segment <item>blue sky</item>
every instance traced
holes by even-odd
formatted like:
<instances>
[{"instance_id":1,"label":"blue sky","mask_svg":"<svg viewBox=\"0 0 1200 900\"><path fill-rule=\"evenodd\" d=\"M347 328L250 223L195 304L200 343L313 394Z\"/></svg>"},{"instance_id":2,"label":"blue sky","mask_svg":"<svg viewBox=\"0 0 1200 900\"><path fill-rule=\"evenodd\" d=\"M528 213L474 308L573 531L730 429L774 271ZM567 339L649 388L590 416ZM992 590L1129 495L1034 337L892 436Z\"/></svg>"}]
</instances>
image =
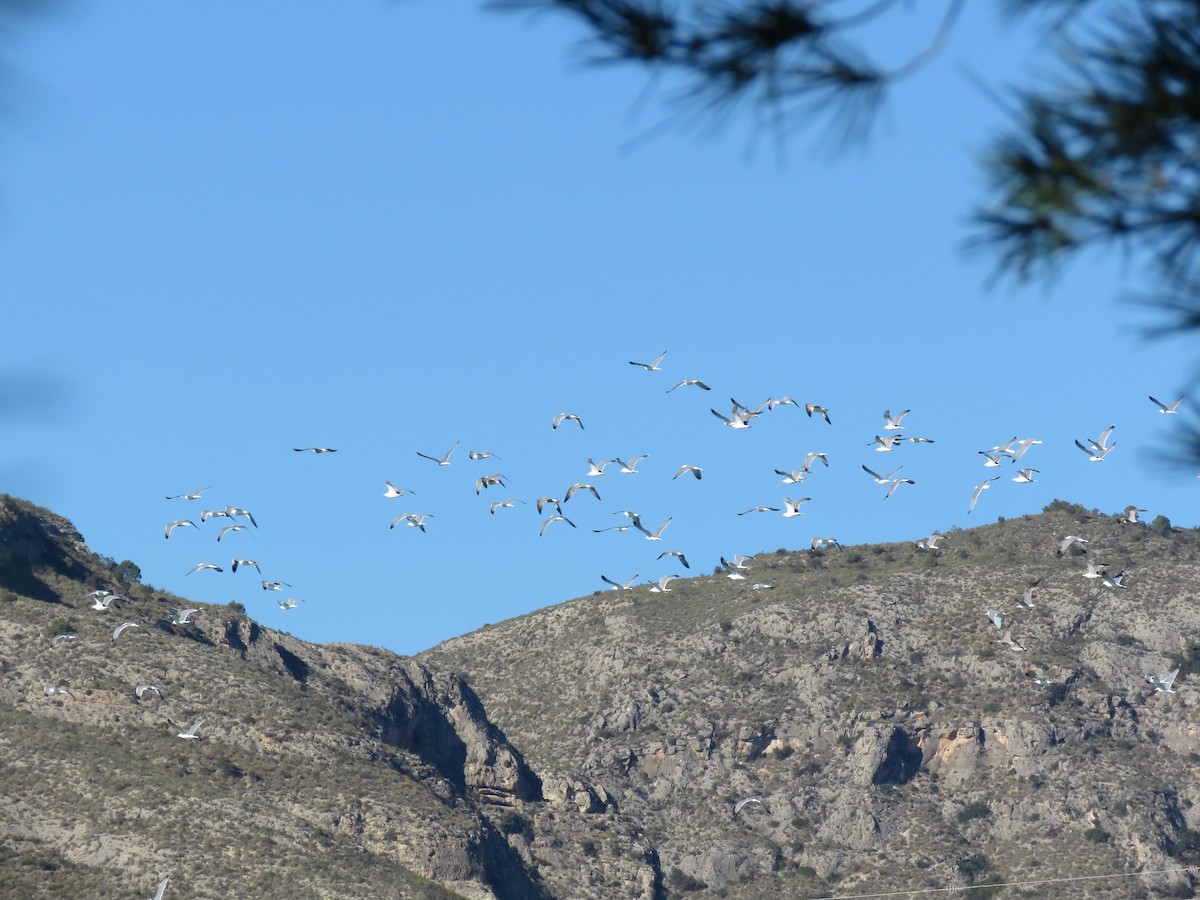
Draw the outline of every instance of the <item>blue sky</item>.
<instances>
[{"instance_id":1,"label":"blue sky","mask_svg":"<svg viewBox=\"0 0 1200 900\"><path fill-rule=\"evenodd\" d=\"M1040 510L1056 497L1114 513L1132 503L1192 527L1198 480L1152 458L1185 416L1158 416L1146 395L1175 399L1195 371L1187 341L1142 339L1155 314L1120 299L1140 287L1138 261L1097 254L1049 285L988 287L992 259L963 253L970 212L985 196L977 158L1003 115L965 72L997 88L1028 78L1046 56L1032 30L1002 26L990 4L971 4L943 55L892 93L867 144L844 151L818 146L819 126L797 135L780 161L769 134L743 114L709 135L672 126L669 82L640 105L645 73L580 66L576 30L565 22L491 13L466 3L264 3L74 5L19 32L0 156L0 247L7 340L0 375L32 399L3 418L0 488L72 518L96 552L140 563L148 583L206 602L241 601L255 618L310 640L365 642L411 654L464 631L606 587L599 576L646 581L680 570L661 550L685 551L694 575L710 573L719 556L807 546L813 537L834 535L845 544L902 540ZM595 478L602 501L577 495L543 537L533 501L584 479L587 459L648 453L637 474ZM971 488L991 474L977 452L1016 435L1043 440L1022 460L1040 471L1034 484L1014 484L1009 466L968 516ZM783 395L827 406L832 427L786 405L733 432L709 412ZM221 519L162 538L165 523L231 504L252 510L260 527L215 541ZM910 409L903 433L937 440L883 455L868 448L888 410ZM229 572L233 555L252 558L306 602L285 614L254 572ZM888 46L920 47L935 22L902 12L886 27ZM636 509L651 528L673 516L662 543L597 529L622 522L615 510ZM1073 445L1115 423L1116 451L1093 464ZM772 470L796 468L813 449L830 457L802 486L783 485ZM809 495L802 518L737 512ZM912 477L889 500L863 465ZM399 512L433 513L426 532L388 525ZM510 484L475 493L476 478L499 470ZM447 468L420 458L462 441ZM587 428L549 426L561 411L580 414ZM713 390L666 390L682 378L702 378ZM683 463L704 466L703 480L671 478ZM488 503L510 496L529 503L489 515ZM629 366L667 350L661 373ZM385 500L384 478L417 494ZM163 499L212 484L201 501ZM219 562L227 571L184 574L198 562ZM338 448L338 454L294 454L312 444ZM493 451L501 460L468 461L469 449Z\"/></svg>"}]
</instances>

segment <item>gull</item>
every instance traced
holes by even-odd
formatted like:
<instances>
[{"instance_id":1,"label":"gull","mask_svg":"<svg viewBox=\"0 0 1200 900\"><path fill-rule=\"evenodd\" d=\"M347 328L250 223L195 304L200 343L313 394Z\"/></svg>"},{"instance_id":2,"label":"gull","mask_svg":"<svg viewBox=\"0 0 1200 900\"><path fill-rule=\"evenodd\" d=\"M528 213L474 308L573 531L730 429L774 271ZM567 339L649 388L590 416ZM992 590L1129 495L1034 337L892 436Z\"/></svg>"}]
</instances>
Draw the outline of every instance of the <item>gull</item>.
<instances>
[{"instance_id":1,"label":"gull","mask_svg":"<svg viewBox=\"0 0 1200 900\"><path fill-rule=\"evenodd\" d=\"M615 459L609 459L596 463L593 458L589 457L587 461L589 469L586 477L598 477L604 475L604 469L609 465L618 461Z\"/></svg>"},{"instance_id":2,"label":"gull","mask_svg":"<svg viewBox=\"0 0 1200 900\"><path fill-rule=\"evenodd\" d=\"M196 733L200 726L204 724L205 720L204 718L200 718L186 731L182 731L177 734L177 737L190 740L199 740L200 736Z\"/></svg>"},{"instance_id":3,"label":"gull","mask_svg":"<svg viewBox=\"0 0 1200 900\"><path fill-rule=\"evenodd\" d=\"M1110 576L1106 573L1101 576L1103 586L1111 588L1126 588L1127 586L1124 582L1125 573L1123 570L1114 575Z\"/></svg>"},{"instance_id":4,"label":"gull","mask_svg":"<svg viewBox=\"0 0 1200 900\"><path fill-rule=\"evenodd\" d=\"M128 621L118 626L114 631L112 635L112 642L114 643L121 634L126 630L130 628L141 628L140 623L133 621Z\"/></svg>"},{"instance_id":5,"label":"gull","mask_svg":"<svg viewBox=\"0 0 1200 900\"><path fill-rule=\"evenodd\" d=\"M214 570L218 572L224 572L223 568L216 564L202 562L197 564L184 576L189 575L201 570Z\"/></svg>"},{"instance_id":6,"label":"gull","mask_svg":"<svg viewBox=\"0 0 1200 900\"><path fill-rule=\"evenodd\" d=\"M1115 444L1105 448L1090 448L1084 445L1076 439L1075 445L1084 452L1089 455L1089 461L1102 461L1109 452L1115 448Z\"/></svg>"},{"instance_id":7,"label":"gull","mask_svg":"<svg viewBox=\"0 0 1200 900\"><path fill-rule=\"evenodd\" d=\"M883 437L876 435L873 441L869 442L867 446L871 446L876 444L880 445L874 448L876 452L892 452L903 439L900 435L894 435Z\"/></svg>"},{"instance_id":8,"label":"gull","mask_svg":"<svg viewBox=\"0 0 1200 900\"><path fill-rule=\"evenodd\" d=\"M570 500L575 493L585 490L590 492L597 500L601 499L595 488L589 484L580 482L572 485L567 489L563 499L564 503Z\"/></svg>"},{"instance_id":9,"label":"gull","mask_svg":"<svg viewBox=\"0 0 1200 900\"><path fill-rule=\"evenodd\" d=\"M999 479L999 476L995 476L986 480L975 486L969 508L968 515L972 512L982 491L989 488L991 482Z\"/></svg>"},{"instance_id":10,"label":"gull","mask_svg":"<svg viewBox=\"0 0 1200 900\"><path fill-rule=\"evenodd\" d=\"M468 450L468 458L472 460L480 460L490 458L494 458L498 460L502 459L490 451L482 451Z\"/></svg>"},{"instance_id":11,"label":"gull","mask_svg":"<svg viewBox=\"0 0 1200 900\"><path fill-rule=\"evenodd\" d=\"M628 362L631 365L643 367L648 372L661 371L660 363L661 363L665 356L667 351L664 351L649 364L633 361Z\"/></svg>"},{"instance_id":12,"label":"gull","mask_svg":"<svg viewBox=\"0 0 1200 900\"><path fill-rule=\"evenodd\" d=\"M670 517L652 532L648 531L641 523L640 518L635 517L633 523L634 527L638 530L644 533L646 540L655 541L660 541L662 533L671 522L674 517Z\"/></svg>"},{"instance_id":13,"label":"gull","mask_svg":"<svg viewBox=\"0 0 1200 900\"><path fill-rule=\"evenodd\" d=\"M842 546L835 537L828 537L824 538L813 538L811 542L811 550L822 550L832 548L841 549Z\"/></svg>"},{"instance_id":14,"label":"gull","mask_svg":"<svg viewBox=\"0 0 1200 900\"><path fill-rule=\"evenodd\" d=\"M786 509L783 513L783 517L797 517L803 515L800 509L801 505L811 500L811 497L805 497L794 500L788 497L784 499Z\"/></svg>"},{"instance_id":15,"label":"gull","mask_svg":"<svg viewBox=\"0 0 1200 900\"><path fill-rule=\"evenodd\" d=\"M159 687L151 684L144 684L136 686L135 690L136 699L137 698L139 702L147 692L153 692L160 700L165 699Z\"/></svg>"},{"instance_id":16,"label":"gull","mask_svg":"<svg viewBox=\"0 0 1200 900\"><path fill-rule=\"evenodd\" d=\"M1056 555L1061 556L1065 554L1072 546L1079 546L1082 551L1086 552L1086 548L1081 545L1088 544L1088 540L1080 536L1074 535L1068 535L1061 541L1058 549Z\"/></svg>"},{"instance_id":17,"label":"gull","mask_svg":"<svg viewBox=\"0 0 1200 900\"><path fill-rule=\"evenodd\" d=\"M121 599L118 595L107 593L103 596L96 596L91 608L97 610L106 610L115 602L119 603Z\"/></svg>"},{"instance_id":18,"label":"gull","mask_svg":"<svg viewBox=\"0 0 1200 900\"><path fill-rule=\"evenodd\" d=\"M746 580L747 576L738 571L734 568L730 568L728 563L725 564L727 568L726 577L732 580Z\"/></svg>"},{"instance_id":19,"label":"gull","mask_svg":"<svg viewBox=\"0 0 1200 900\"><path fill-rule=\"evenodd\" d=\"M425 532L424 522L429 518L435 517L431 514L425 514L403 513L394 518L388 529L392 529L403 520L408 527L416 527Z\"/></svg>"},{"instance_id":20,"label":"gull","mask_svg":"<svg viewBox=\"0 0 1200 900\"><path fill-rule=\"evenodd\" d=\"M74 641L78 639L77 635L73 633L63 633L55 636L52 640L52 647L56 647L62 643Z\"/></svg>"},{"instance_id":21,"label":"gull","mask_svg":"<svg viewBox=\"0 0 1200 900\"><path fill-rule=\"evenodd\" d=\"M677 574L669 574L661 577L658 582L650 587L650 592L655 593L666 592L670 592L670 588L667 586L670 581L684 576Z\"/></svg>"},{"instance_id":22,"label":"gull","mask_svg":"<svg viewBox=\"0 0 1200 900\"><path fill-rule=\"evenodd\" d=\"M1170 672L1160 676L1150 675L1145 675L1145 680L1154 686L1157 692L1166 693L1176 693L1173 689L1173 684L1179 673L1180 669L1178 667Z\"/></svg>"},{"instance_id":23,"label":"gull","mask_svg":"<svg viewBox=\"0 0 1200 900\"><path fill-rule=\"evenodd\" d=\"M227 516L231 518L238 516L245 516L256 529L257 524L251 512L245 509L227 505L224 511Z\"/></svg>"},{"instance_id":24,"label":"gull","mask_svg":"<svg viewBox=\"0 0 1200 900\"><path fill-rule=\"evenodd\" d=\"M384 479L384 483L386 487L385 493L382 495L387 498L396 498L404 496L407 493L416 493L408 488L394 486L389 480Z\"/></svg>"},{"instance_id":25,"label":"gull","mask_svg":"<svg viewBox=\"0 0 1200 900\"><path fill-rule=\"evenodd\" d=\"M190 500L199 499L202 493L212 488L210 486L203 488L199 489L192 492L178 495L167 496L166 499L185 499Z\"/></svg>"},{"instance_id":26,"label":"gull","mask_svg":"<svg viewBox=\"0 0 1200 900\"><path fill-rule=\"evenodd\" d=\"M619 458L615 458L610 461L619 465L619 474L637 474L638 471L636 467L639 462L643 459L648 458L649 454L642 454L633 457L630 461L626 462Z\"/></svg>"},{"instance_id":27,"label":"gull","mask_svg":"<svg viewBox=\"0 0 1200 900\"><path fill-rule=\"evenodd\" d=\"M832 424L827 409L814 403L805 403L804 405L806 414L811 418L814 413L816 413L828 423L826 424Z\"/></svg>"},{"instance_id":28,"label":"gull","mask_svg":"<svg viewBox=\"0 0 1200 900\"><path fill-rule=\"evenodd\" d=\"M726 426L736 429L744 429L750 427L750 421L753 417L749 410L745 410L741 412L735 407L731 412L730 418L725 416L714 409L709 408L713 415L721 419Z\"/></svg>"},{"instance_id":29,"label":"gull","mask_svg":"<svg viewBox=\"0 0 1200 900\"><path fill-rule=\"evenodd\" d=\"M738 513L739 516L745 515L750 513L759 512L777 512L781 510L778 508L766 506L756 506Z\"/></svg>"},{"instance_id":30,"label":"gull","mask_svg":"<svg viewBox=\"0 0 1200 900\"><path fill-rule=\"evenodd\" d=\"M283 600L277 601L278 606L283 610L289 610L297 608L297 602L306 602L303 598L288 597L286 601Z\"/></svg>"},{"instance_id":31,"label":"gull","mask_svg":"<svg viewBox=\"0 0 1200 900\"><path fill-rule=\"evenodd\" d=\"M982 455L986 456L985 467L998 467L1002 464L997 457L1001 457L1012 458L1012 454L1007 451L996 451L977 451Z\"/></svg>"},{"instance_id":32,"label":"gull","mask_svg":"<svg viewBox=\"0 0 1200 900\"><path fill-rule=\"evenodd\" d=\"M891 415L890 410L885 410L883 414L886 422L882 430L901 430L904 428L898 423L912 410L906 409L894 416Z\"/></svg>"},{"instance_id":33,"label":"gull","mask_svg":"<svg viewBox=\"0 0 1200 900\"><path fill-rule=\"evenodd\" d=\"M1128 524L1135 524L1139 523L1139 515L1146 512L1147 509L1139 508L1131 504L1124 509L1125 516L1121 521Z\"/></svg>"},{"instance_id":34,"label":"gull","mask_svg":"<svg viewBox=\"0 0 1200 900\"><path fill-rule=\"evenodd\" d=\"M602 533L611 530L615 530L623 533L633 527L632 524L629 525L609 526L609 527L597 529L593 529L593 533Z\"/></svg>"},{"instance_id":35,"label":"gull","mask_svg":"<svg viewBox=\"0 0 1200 900\"><path fill-rule=\"evenodd\" d=\"M1088 439L1089 444L1093 449L1100 450L1105 450L1108 446L1108 440L1115 428L1115 425L1111 425L1102 432L1098 440Z\"/></svg>"},{"instance_id":36,"label":"gull","mask_svg":"<svg viewBox=\"0 0 1200 900\"><path fill-rule=\"evenodd\" d=\"M938 542L944 538L944 535L936 532L925 538L920 540L916 544L916 548L920 550L934 550L938 549Z\"/></svg>"},{"instance_id":37,"label":"gull","mask_svg":"<svg viewBox=\"0 0 1200 900\"><path fill-rule=\"evenodd\" d=\"M572 420L576 422L583 431L584 426L580 417L574 414L566 412L561 412L554 416L552 423L552 429L556 430L564 420Z\"/></svg>"},{"instance_id":38,"label":"gull","mask_svg":"<svg viewBox=\"0 0 1200 900\"><path fill-rule=\"evenodd\" d=\"M891 481L885 495L885 499L891 496L897 489L900 485L905 483L910 484L915 484L914 480L907 478L896 478Z\"/></svg>"},{"instance_id":39,"label":"gull","mask_svg":"<svg viewBox=\"0 0 1200 900\"><path fill-rule=\"evenodd\" d=\"M626 581L620 583L613 580L602 574L601 576L601 580L608 584L612 585L615 590L631 590L633 583L640 575L636 574Z\"/></svg>"},{"instance_id":40,"label":"gull","mask_svg":"<svg viewBox=\"0 0 1200 900\"><path fill-rule=\"evenodd\" d=\"M163 879L159 884L155 895L148 900L163 900L164 893L169 881L169 877Z\"/></svg>"},{"instance_id":41,"label":"gull","mask_svg":"<svg viewBox=\"0 0 1200 900\"><path fill-rule=\"evenodd\" d=\"M172 624L177 625L189 624L189 619L191 616L200 612L200 608L190 608L186 609L183 609L172 618Z\"/></svg>"},{"instance_id":42,"label":"gull","mask_svg":"<svg viewBox=\"0 0 1200 900\"><path fill-rule=\"evenodd\" d=\"M783 476L782 482L786 484L799 484L805 482L806 470L802 468L789 471L774 469L775 473Z\"/></svg>"},{"instance_id":43,"label":"gull","mask_svg":"<svg viewBox=\"0 0 1200 900\"><path fill-rule=\"evenodd\" d=\"M456 441L452 447L440 458L432 456L416 451L418 456L428 459L435 462L440 466L446 466L450 465L450 456L459 445L461 441Z\"/></svg>"},{"instance_id":44,"label":"gull","mask_svg":"<svg viewBox=\"0 0 1200 900\"><path fill-rule=\"evenodd\" d=\"M1087 564L1087 569L1082 574L1083 577L1091 579L1096 578L1102 578L1106 577L1106 564L1089 561Z\"/></svg>"},{"instance_id":45,"label":"gull","mask_svg":"<svg viewBox=\"0 0 1200 900\"><path fill-rule=\"evenodd\" d=\"M290 583L283 582L278 580L274 581L268 581L264 580L261 587L265 590L276 591L280 591L282 586L292 587Z\"/></svg>"},{"instance_id":46,"label":"gull","mask_svg":"<svg viewBox=\"0 0 1200 900\"><path fill-rule=\"evenodd\" d=\"M106 589L95 589L84 596L89 597L96 598L110 595L114 593Z\"/></svg>"},{"instance_id":47,"label":"gull","mask_svg":"<svg viewBox=\"0 0 1200 900\"><path fill-rule=\"evenodd\" d=\"M1010 647L1013 651L1026 652L1027 648L1018 641L1012 637L1011 628L1006 630L1001 638L996 640L997 643L1002 643Z\"/></svg>"},{"instance_id":48,"label":"gull","mask_svg":"<svg viewBox=\"0 0 1200 900\"><path fill-rule=\"evenodd\" d=\"M775 586L770 583L757 582L750 586L750 590L762 590L771 589Z\"/></svg>"},{"instance_id":49,"label":"gull","mask_svg":"<svg viewBox=\"0 0 1200 900\"><path fill-rule=\"evenodd\" d=\"M210 518L219 517L230 517L229 513L225 510L203 510L201 513L201 521L202 523L206 521Z\"/></svg>"},{"instance_id":50,"label":"gull","mask_svg":"<svg viewBox=\"0 0 1200 900\"><path fill-rule=\"evenodd\" d=\"M1048 686L1056 683L1051 679L1041 676L1036 676L1031 673L1026 673L1034 682L1036 684L1040 686Z\"/></svg>"},{"instance_id":51,"label":"gull","mask_svg":"<svg viewBox=\"0 0 1200 900\"><path fill-rule=\"evenodd\" d=\"M685 474L690 473L699 481L702 477L702 467L689 464L685 464L674 474L673 479L676 479Z\"/></svg>"},{"instance_id":52,"label":"gull","mask_svg":"<svg viewBox=\"0 0 1200 900\"><path fill-rule=\"evenodd\" d=\"M1034 608L1033 597L1033 593L1040 583L1040 579L1036 579L1027 586L1021 598L1016 601L1017 605L1023 609L1030 609Z\"/></svg>"},{"instance_id":53,"label":"gull","mask_svg":"<svg viewBox=\"0 0 1200 900\"><path fill-rule=\"evenodd\" d=\"M1040 473L1040 470L1029 468L1023 468L1018 470L1018 474L1010 480L1014 482L1019 483L1034 483L1033 473Z\"/></svg>"},{"instance_id":54,"label":"gull","mask_svg":"<svg viewBox=\"0 0 1200 900\"><path fill-rule=\"evenodd\" d=\"M1003 613L995 608L988 608L987 615L991 623L998 633L1004 634L1005 624Z\"/></svg>"},{"instance_id":55,"label":"gull","mask_svg":"<svg viewBox=\"0 0 1200 900\"><path fill-rule=\"evenodd\" d=\"M693 385L707 391L712 389L708 385L697 379L686 379L679 382L671 388L665 391L669 393L681 387Z\"/></svg>"},{"instance_id":56,"label":"gull","mask_svg":"<svg viewBox=\"0 0 1200 900\"><path fill-rule=\"evenodd\" d=\"M655 560L661 560L663 557L670 556L677 558L684 567L690 569L690 566L683 552L677 551L664 551L657 556Z\"/></svg>"},{"instance_id":57,"label":"gull","mask_svg":"<svg viewBox=\"0 0 1200 900\"><path fill-rule=\"evenodd\" d=\"M556 521L564 521L573 528L577 527L570 519L562 515L554 515L546 519L541 526L539 533L539 536L543 536L548 526Z\"/></svg>"},{"instance_id":58,"label":"gull","mask_svg":"<svg viewBox=\"0 0 1200 900\"><path fill-rule=\"evenodd\" d=\"M514 504L518 502L524 504L525 501L514 498L509 498L505 500L493 502L489 508L489 512L494 515L498 508L515 508Z\"/></svg>"},{"instance_id":59,"label":"gull","mask_svg":"<svg viewBox=\"0 0 1200 900\"><path fill-rule=\"evenodd\" d=\"M504 480L505 476L498 472L480 477L476 482L476 492L478 496L482 490L490 486L499 485L508 487Z\"/></svg>"},{"instance_id":60,"label":"gull","mask_svg":"<svg viewBox=\"0 0 1200 900\"><path fill-rule=\"evenodd\" d=\"M222 527L218 534L217 541L219 542L226 533L231 531L235 532L247 530L246 526L240 525L231 525Z\"/></svg>"},{"instance_id":61,"label":"gull","mask_svg":"<svg viewBox=\"0 0 1200 900\"><path fill-rule=\"evenodd\" d=\"M733 815L735 816L747 805L751 803L757 803L762 806L770 814L770 810L763 801L756 797L749 797L736 802L734 806Z\"/></svg>"},{"instance_id":62,"label":"gull","mask_svg":"<svg viewBox=\"0 0 1200 900\"><path fill-rule=\"evenodd\" d=\"M317 454L336 452L338 451L334 448L322 447L309 447L307 448L293 448L295 452L310 452Z\"/></svg>"},{"instance_id":63,"label":"gull","mask_svg":"<svg viewBox=\"0 0 1200 900\"><path fill-rule=\"evenodd\" d=\"M557 513L561 515L562 511L559 499L551 497L539 497L536 501L537 513L542 514L544 506L553 506Z\"/></svg>"},{"instance_id":64,"label":"gull","mask_svg":"<svg viewBox=\"0 0 1200 900\"><path fill-rule=\"evenodd\" d=\"M255 560L247 559L234 558L231 566L232 572L236 573L239 567L252 567L256 569L260 575L262 574L258 564Z\"/></svg>"},{"instance_id":65,"label":"gull","mask_svg":"<svg viewBox=\"0 0 1200 900\"><path fill-rule=\"evenodd\" d=\"M1002 444L998 444L986 451L979 451L981 452L1004 455L1012 455L1012 447L1018 442L1018 438L1015 434L1008 442Z\"/></svg>"},{"instance_id":66,"label":"gull","mask_svg":"<svg viewBox=\"0 0 1200 900\"><path fill-rule=\"evenodd\" d=\"M750 567L746 564L753 559L753 556L742 554L736 554L732 562L726 561L722 556L720 559L722 565L727 568L733 568L739 570L746 570Z\"/></svg>"},{"instance_id":67,"label":"gull","mask_svg":"<svg viewBox=\"0 0 1200 900\"><path fill-rule=\"evenodd\" d=\"M48 697L58 695L68 695L74 697L68 686L57 686L48 684L44 686L44 695Z\"/></svg>"},{"instance_id":68,"label":"gull","mask_svg":"<svg viewBox=\"0 0 1200 900\"><path fill-rule=\"evenodd\" d=\"M903 439L913 443L935 443L937 440L924 437L910 436Z\"/></svg>"},{"instance_id":69,"label":"gull","mask_svg":"<svg viewBox=\"0 0 1200 900\"><path fill-rule=\"evenodd\" d=\"M786 395L779 398L772 397L763 402L769 412L778 406L783 405L789 405L800 406L792 397Z\"/></svg>"},{"instance_id":70,"label":"gull","mask_svg":"<svg viewBox=\"0 0 1200 900\"><path fill-rule=\"evenodd\" d=\"M894 477L904 466L900 466L885 475L881 475L863 464L862 469L874 478L875 482L882 485L888 485L893 481Z\"/></svg>"},{"instance_id":71,"label":"gull","mask_svg":"<svg viewBox=\"0 0 1200 900\"><path fill-rule=\"evenodd\" d=\"M1013 462L1020 460L1023 455L1034 445L1038 445L1044 443L1040 439L1030 438L1016 442L1017 450L1010 456Z\"/></svg>"},{"instance_id":72,"label":"gull","mask_svg":"<svg viewBox=\"0 0 1200 900\"><path fill-rule=\"evenodd\" d=\"M1165 404L1151 396L1149 398L1158 408L1158 412L1162 414L1177 414L1178 408L1185 397L1181 397L1170 404Z\"/></svg>"},{"instance_id":73,"label":"gull","mask_svg":"<svg viewBox=\"0 0 1200 900\"><path fill-rule=\"evenodd\" d=\"M169 539L172 530L178 527L188 526L193 527L198 527L192 520L178 520L168 524L165 528L165 538Z\"/></svg>"},{"instance_id":74,"label":"gull","mask_svg":"<svg viewBox=\"0 0 1200 900\"><path fill-rule=\"evenodd\" d=\"M806 473L810 470L811 465L819 458L827 468L829 464L826 453L818 451L811 451L806 456L804 462L799 470Z\"/></svg>"}]
</instances>

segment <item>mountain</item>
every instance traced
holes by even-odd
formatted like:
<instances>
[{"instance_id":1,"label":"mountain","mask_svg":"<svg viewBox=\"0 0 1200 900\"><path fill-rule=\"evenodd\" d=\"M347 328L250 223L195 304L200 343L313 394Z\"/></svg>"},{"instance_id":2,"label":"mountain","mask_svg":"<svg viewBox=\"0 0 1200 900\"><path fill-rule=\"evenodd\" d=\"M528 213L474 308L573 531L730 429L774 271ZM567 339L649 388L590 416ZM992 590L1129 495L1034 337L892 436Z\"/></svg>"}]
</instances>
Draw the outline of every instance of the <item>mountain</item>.
<instances>
[{"instance_id":1,"label":"mountain","mask_svg":"<svg viewBox=\"0 0 1200 900\"><path fill-rule=\"evenodd\" d=\"M289 898L795 898L971 887L970 896L1089 897L1193 896L1200 853L1200 533L1158 520L1149 526L1057 501L1040 514L946 534L933 551L908 543L760 553L736 581L723 572L672 581L667 592L608 590L484 628L408 659L374 647L308 643L254 623L237 607L194 604L139 583L136 565L96 555L65 518L0 494L0 897L146 897L169 875L166 898ZM1173 693L1160 693L1145 679L1179 667ZM92 609L96 589L122 597L107 610ZM1108 582L1083 576L1089 562L1109 573ZM998 610L1016 651L988 619ZM200 609L183 625L172 621L185 606ZM1088 541L1058 554L1068 533ZM201 718L197 741L177 738ZM1032 609L1017 605L1032 583Z\"/></svg>"}]
</instances>

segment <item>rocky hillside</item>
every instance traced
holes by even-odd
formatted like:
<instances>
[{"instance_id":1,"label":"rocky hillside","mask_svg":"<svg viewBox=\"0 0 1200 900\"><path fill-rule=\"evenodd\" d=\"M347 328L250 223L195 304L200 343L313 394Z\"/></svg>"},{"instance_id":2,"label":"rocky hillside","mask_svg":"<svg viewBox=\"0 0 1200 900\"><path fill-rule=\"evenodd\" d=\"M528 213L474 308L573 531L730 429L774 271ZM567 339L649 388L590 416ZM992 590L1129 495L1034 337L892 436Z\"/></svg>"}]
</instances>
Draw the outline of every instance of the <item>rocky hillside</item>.
<instances>
[{"instance_id":1,"label":"rocky hillside","mask_svg":"<svg viewBox=\"0 0 1200 900\"><path fill-rule=\"evenodd\" d=\"M0 897L146 898L169 875L167 898L529 898L822 897L973 886L971 896L1086 897L1193 896L1200 853L1200 532L1130 523L1056 501L1044 514L947 534L932 551L912 543L759 554L737 580L724 573L673 581L667 594L641 587L598 593L462 636L410 660L377 648L310 644L258 625L235 608L188 603L137 582L136 566L93 555L68 521L23 502L0 496ZM1159 693L1145 679L1177 668L1175 693ZM93 590L121 596L108 610L94 609ZM1089 563L1105 565L1109 580L1083 577ZM1088 542L1058 553L1068 533ZM184 623L174 621L185 606L201 610ZM195 741L177 737L202 718Z\"/></svg>"}]
</instances>

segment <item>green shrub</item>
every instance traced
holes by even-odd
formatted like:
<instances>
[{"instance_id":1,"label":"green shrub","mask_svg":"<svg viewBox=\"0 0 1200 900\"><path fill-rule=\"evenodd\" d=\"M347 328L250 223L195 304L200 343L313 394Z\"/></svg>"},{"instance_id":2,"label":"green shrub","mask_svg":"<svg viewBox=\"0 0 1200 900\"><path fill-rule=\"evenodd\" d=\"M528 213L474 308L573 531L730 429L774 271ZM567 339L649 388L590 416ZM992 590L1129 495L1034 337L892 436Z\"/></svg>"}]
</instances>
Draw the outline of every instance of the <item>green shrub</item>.
<instances>
[{"instance_id":1,"label":"green shrub","mask_svg":"<svg viewBox=\"0 0 1200 900\"><path fill-rule=\"evenodd\" d=\"M960 809L956 816L958 823L965 823L978 818L989 818L991 814L990 806L984 801L973 801Z\"/></svg>"},{"instance_id":2,"label":"green shrub","mask_svg":"<svg viewBox=\"0 0 1200 900\"><path fill-rule=\"evenodd\" d=\"M679 891L684 892L702 891L707 889L707 884L693 876L687 875L677 866L671 869L667 879L669 886Z\"/></svg>"},{"instance_id":3,"label":"green shrub","mask_svg":"<svg viewBox=\"0 0 1200 900\"><path fill-rule=\"evenodd\" d=\"M1088 841L1099 844L1108 842L1112 835L1098 826L1094 826L1084 831L1084 836Z\"/></svg>"},{"instance_id":4,"label":"green shrub","mask_svg":"<svg viewBox=\"0 0 1200 900\"><path fill-rule=\"evenodd\" d=\"M232 611L239 615L246 615L246 609L243 604L237 601L230 601L227 605Z\"/></svg>"},{"instance_id":5,"label":"green shrub","mask_svg":"<svg viewBox=\"0 0 1200 900\"><path fill-rule=\"evenodd\" d=\"M528 841L533 841L534 833L532 823L526 818L515 811L511 810L505 813L501 821L501 829L504 834L509 836L516 835L521 835Z\"/></svg>"},{"instance_id":6,"label":"green shrub","mask_svg":"<svg viewBox=\"0 0 1200 900\"><path fill-rule=\"evenodd\" d=\"M51 621L46 627L46 632L48 636L53 637L60 635L73 633L77 630L74 624L68 617L58 617Z\"/></svg>"}]
</instances>

